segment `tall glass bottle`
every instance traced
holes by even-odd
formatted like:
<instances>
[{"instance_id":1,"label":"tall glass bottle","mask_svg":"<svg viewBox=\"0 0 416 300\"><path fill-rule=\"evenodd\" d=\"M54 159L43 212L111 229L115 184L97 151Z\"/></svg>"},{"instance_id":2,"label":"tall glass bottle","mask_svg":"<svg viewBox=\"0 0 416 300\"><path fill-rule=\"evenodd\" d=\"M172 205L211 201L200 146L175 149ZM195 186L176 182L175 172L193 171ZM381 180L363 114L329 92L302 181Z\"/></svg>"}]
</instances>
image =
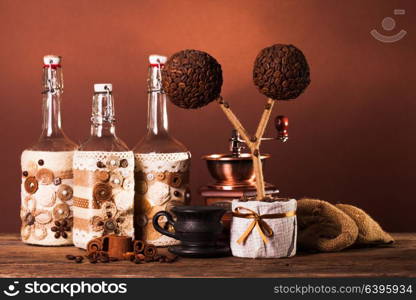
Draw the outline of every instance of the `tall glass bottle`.
<instances>
[{"instance_id":1,"label":"tall glass bottle","mask_svg":"<svg viewBox=\"0 0 416 300\"><path fill-rule=\"evenodd\" d=\"M73 238L75 246L85 249L89 241L107 234L125 235L134 237L133 219L134 189L134 156L123 141L116 136L115 127L114 101L111 84L95 84L92 107L91 128L91 135L74 154L74 219Z\"/></svg>"},{"instance_id":2,"label":"tall glass bottle","mask_svg":"<svg viewBox=\"0 0 416 300\"><path fill-rule=\"evenodd\" d=\"M190 200L189 181L190 153L184 145L171 136L168 129L167 99L162 87L162 70L166 61L166 56L152 55L149 58L148 91L148 110L147 133L134 149L136 167L135 168L136 191L135 198L135 221L136 238L143 239L157 246L167 246L177 244L176 240L160 234L153 228L152 219L157 212L163 210L170 210L173 206L189 204ZM169 228L167 222L165 226Z\"/></svg>"},{"instance_id":3,"label":"tall glass bottle","mask_svg":"<svg viewBox=\"0 0 416 300\"><path fill-rule=\"evenodd\" d=\"M21 237L23 242L30 244L49 246L72 245L72 211L73 177L72 165L74 151L78 146L66 136L62 129L60 105L63 91L62 58L55 55L48 55L43 58L43 83L42 87L43 101L43 122L41 135L34 145L23 151L21 158L22 176L21 199L21 209L20 214L22 222Z\"/></svg>"}]
</instances>

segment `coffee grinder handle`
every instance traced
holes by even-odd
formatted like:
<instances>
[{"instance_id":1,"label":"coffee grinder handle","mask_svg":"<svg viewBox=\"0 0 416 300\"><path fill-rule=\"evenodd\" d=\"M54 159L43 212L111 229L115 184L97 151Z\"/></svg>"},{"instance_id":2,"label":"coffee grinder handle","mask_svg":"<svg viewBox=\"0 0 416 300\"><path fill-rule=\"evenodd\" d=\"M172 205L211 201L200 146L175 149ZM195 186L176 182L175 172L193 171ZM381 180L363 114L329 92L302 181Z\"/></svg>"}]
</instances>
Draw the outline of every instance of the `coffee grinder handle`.
<instances>
[{"instance_id":1,"label":"coffee grinder handle","mask_svg":"<svg viewBox=\"0 0 416 300\"><path fill-rule=\"evenodd\" d=\"M176 234L164 229L161 227L160 226L158 222L160 217L164 216L165 217L167 218L167 222L174 227L175 222L174 221L172 216L169 212L165 211L161 211L157 213L156 213L153 218L153 225L156 231L157 231L162 234L173 238L178 240L179 239L176 235Z\"/></svg>"}]
</instances>

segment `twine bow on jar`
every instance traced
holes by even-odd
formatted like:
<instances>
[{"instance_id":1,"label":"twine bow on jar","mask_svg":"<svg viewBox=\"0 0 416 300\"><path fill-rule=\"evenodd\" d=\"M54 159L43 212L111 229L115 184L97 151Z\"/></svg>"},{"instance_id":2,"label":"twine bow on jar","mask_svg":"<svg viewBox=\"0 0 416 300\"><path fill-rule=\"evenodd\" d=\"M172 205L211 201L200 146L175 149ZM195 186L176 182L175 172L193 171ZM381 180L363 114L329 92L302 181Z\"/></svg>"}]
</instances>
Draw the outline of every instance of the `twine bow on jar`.
<instances>
[{"instance_id":1,"label":"twine bow on jar","mask_svg":"<svg viewBox=\"0 0 416 300\"><path fill-rule=\"evenodd\" d=\"M246 230L240 237L237 241L238 244L244 244L254 228L256 227L259 234L264 242L265 243L269 242L268 238L272 237L274 233L272 229L263 219L273 219L290 217L296 215L296 211L290 211L285 213L267 214L260 215L254 211L250 209L243 207L236 207L233 213L233 217L245 218L248 219L254 219L247 228ZM242 210L248 211L250 213L241 213Z\"/></svg>"}]
</instances>

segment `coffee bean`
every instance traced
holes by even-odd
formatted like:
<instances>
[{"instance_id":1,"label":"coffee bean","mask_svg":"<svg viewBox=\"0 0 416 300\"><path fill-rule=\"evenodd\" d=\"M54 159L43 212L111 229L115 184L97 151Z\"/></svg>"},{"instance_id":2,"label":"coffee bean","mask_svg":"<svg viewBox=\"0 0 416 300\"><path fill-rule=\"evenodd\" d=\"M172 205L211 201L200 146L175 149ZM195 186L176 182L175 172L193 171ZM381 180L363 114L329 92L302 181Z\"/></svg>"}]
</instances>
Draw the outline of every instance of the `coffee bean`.
<instances>
[{"instance_id":1,"label":"coffee bean","mask_svg":"<svg viewBox=\"0 0 416 300\"><path fill-rule=\"evenodd\" d=\"M69 260L75 260L76 257L73 255L68 254L67 256L66 254L66 258Z\"/></svg>"}]
</instances>

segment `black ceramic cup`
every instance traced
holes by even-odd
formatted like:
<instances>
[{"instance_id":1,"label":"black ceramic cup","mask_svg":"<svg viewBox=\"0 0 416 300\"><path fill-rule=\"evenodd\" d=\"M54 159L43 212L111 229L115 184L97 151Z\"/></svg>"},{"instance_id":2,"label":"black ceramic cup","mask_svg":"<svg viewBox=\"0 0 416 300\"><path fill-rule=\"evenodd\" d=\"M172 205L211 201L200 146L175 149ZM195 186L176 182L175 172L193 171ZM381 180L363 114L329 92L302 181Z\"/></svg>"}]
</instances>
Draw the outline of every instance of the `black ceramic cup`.
<instances>
[{"instance_id":1,"label":"black ceramic cup","mask_svg":"<svg viewBox=\"0 0 416 300\"><path fill-rule=\"evenodd\" d=\"M181 241L181 245L184 247L193 247L197 248L210 247L215 247L219 237L221 235L223 227L221 219L226 210L222 208L213 206L177 206L171 209L176 217L176 221L174 221L173 217L168 211L161 211L154 215L153 220L153 227L159 232L165 235ZM168 223L173 226L175 232L171 232L162 228L158 222L160 217L165 216Z\"/></svg>"}]
</instances>

